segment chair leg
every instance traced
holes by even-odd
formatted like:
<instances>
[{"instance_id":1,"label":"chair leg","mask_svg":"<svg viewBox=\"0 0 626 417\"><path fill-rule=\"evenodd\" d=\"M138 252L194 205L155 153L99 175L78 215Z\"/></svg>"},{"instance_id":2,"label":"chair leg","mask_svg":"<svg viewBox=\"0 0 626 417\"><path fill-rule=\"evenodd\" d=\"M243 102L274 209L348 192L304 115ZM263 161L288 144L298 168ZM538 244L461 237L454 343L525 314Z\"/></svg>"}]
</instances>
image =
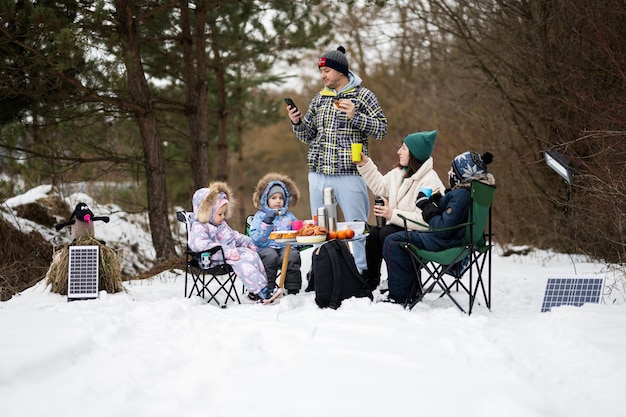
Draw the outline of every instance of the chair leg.
<instances>
[{"instance_id":1,"label":"chair leg","mask_svg":"<svg viewBox=\"0 0 626 417\"><path fill-rule=\"evenodd\" d=\"M476 264L476 270L477 274L476 281L471 289L470 298L470 305L469 309L471 314L472 309L477 297L479 289L480 289L487 308L491 311L491 298L490 294L491 276L491 264L488 253L483 253L475 258L472 266ZM485 279L487 279L487 290L485 287ZM485 268L487 268L487 275L485 278Z\"/></svg>"},{"instance_id":2,"label":"chair leg","mask_svg":"<svg viewBox=\"0 0 626 417\"><path fill-rule=\"evenodd\" d=\"M403 244L403 248L408 252L411 260L414 272L414 278L409 293L409 297L405 300L404 307L406 309L411 310L417 303L423 299L425 293L424 288L421 277L422 269L420 264L418 260L411 254L407 244Z\"/></svg>"},{"instance_id":3,"label":"chair leg","mask_svg":"<svg viewBox=\"0 0 626 417\"><path fill-rule=\"evenodd\" d=\"M210 303L213 301L221 308L225 308L229 301L241 303L236 286L236 275L232 270L222 275L212 275L204 284L203 291L206 290L209 296L207 302ZM216 283L218 287L215 291L210 288L211 283ZM224 301L221 303L218 297L222 293L224 293ZM203 274L205 277L207 274Z\"/></svg>"},{"instance_id":4,"label":"chair leg","mask_svg":"<svg viewBox=\"0 0 626 417\"><path fill-rule=\"evenodd\" d=\"M184 292L184 296L187 297L188 279L188 267L186 267L185 270L185 275Z\"/></svg>"},{"instance_id":5,"label":"chair leg","mask_svg":"<svg viewBox=\"0 0 626 417\"><path fill-rule=\"evenodd\" d=\"M203 289L204 287L204 281L202 276L201 278L199 273L195 273L192 265L188 265L186 269L185 284L185 296L190 299L194 293L202 298L204 295ZM187 274L191 275L193 283L187 293L187 280L188 276ZM200 284L200 283L202 283L202 290Z\"/></svg>"}]
</instances>

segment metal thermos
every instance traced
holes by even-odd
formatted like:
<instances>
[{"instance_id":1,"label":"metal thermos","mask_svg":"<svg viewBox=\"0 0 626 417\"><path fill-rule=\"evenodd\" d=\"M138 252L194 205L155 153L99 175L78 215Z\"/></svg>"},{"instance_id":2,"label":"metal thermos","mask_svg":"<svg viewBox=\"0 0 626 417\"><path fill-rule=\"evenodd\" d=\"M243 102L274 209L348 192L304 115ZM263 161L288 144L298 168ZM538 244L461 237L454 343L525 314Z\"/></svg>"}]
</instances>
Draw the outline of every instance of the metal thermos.
<instances>
[{"instance_id":1,"label":"metal thermos","mask_svg":"<svg viewBox=\"0 0 626 417\"><path fill-rule=\"evenodd\" d=\"M333 217L328 217L328 225L327 227L329 231L337 231L337 219Z\"/></svg>"},{"instance_id":2,"label":"metal thermos","mask_svg":"<svg viewBox=\"0 0 626 417\"><path fill-rule=\"evenodd\" d=\"M317 218L318 226L323 227L328 227L328 222L327 211L325 207L319 207L317 210Z\"/></svg>"},{"instance_id":3,"label":"metal thermos","mask_svg":"<svg viewBox=\"0 0 626 417\"><path fill-rule=\"evenodd\" d=\"M379 227L379 228L384 226L386 222L386 220L385 218L380 216L376 216L376 226ZM384 205L384 202L380 196L379 196L375 198L374 205Z\"/></svg>"},{"instance_id":4,"label":"metal thermos","mask_svg":"<svg viewBox=\"0 0 626 417\"><path fill-rule=\"evenodd\" d=\"M333 187L327 187L323 189L323 199L324 207L326 210L327 219L327 223L326 227L331 231L336 231L337 227L337 204Z\"/></svg>"}]
</instances>

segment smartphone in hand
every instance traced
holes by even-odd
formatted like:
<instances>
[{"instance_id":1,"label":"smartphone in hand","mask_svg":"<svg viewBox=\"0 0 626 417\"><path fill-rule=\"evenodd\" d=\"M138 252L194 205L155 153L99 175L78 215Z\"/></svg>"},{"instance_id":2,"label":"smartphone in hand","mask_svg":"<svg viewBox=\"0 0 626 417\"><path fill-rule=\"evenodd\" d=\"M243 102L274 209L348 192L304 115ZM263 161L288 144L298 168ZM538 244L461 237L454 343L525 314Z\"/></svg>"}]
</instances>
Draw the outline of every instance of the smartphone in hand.
<instances>
[{"instance_id":1,"label":"smartphone in hand","mask_svg":"<svg viewBox=\"0 0 626 417\"><path fill-rule=\"evenodd\" d=\"M285 103L291 108L296 108L297 110L297 106L296 106L294 101L290 98L284 98Z\"/></svg>"}]
</instances>

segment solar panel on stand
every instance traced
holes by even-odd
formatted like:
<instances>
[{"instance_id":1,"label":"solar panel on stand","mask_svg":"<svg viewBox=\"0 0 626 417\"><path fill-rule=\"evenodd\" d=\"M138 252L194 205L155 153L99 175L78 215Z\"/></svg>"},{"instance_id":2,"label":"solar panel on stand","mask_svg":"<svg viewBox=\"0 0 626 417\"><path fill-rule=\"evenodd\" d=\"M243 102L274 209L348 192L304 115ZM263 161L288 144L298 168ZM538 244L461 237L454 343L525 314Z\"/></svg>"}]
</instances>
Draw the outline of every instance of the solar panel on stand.
<instances>
[{"instance_id":1,"label":"solar panel on stand","mask_svg":"<svg viewBox=\"0 0 626 417\"><path fill-rule=\"evenodd\" d=\"M69 246L68 281L68 301L79 299L92 299L98 297L99 269L99 247L95 245L87 246Z\"/></svg>"},{"instance_id":2,"label":"solar panel on stand","mask_svg":"<svg viewBox=\"0 0 626 417\"><path fill-rule=\"evenodd\" d=\"M548 279L545 292L541 312L549 311L553 307L564 305L580 306L586 303L598 303L601 301L604 284L604 278L598 277L552 277Z\"/></svg>"}]
</instances>

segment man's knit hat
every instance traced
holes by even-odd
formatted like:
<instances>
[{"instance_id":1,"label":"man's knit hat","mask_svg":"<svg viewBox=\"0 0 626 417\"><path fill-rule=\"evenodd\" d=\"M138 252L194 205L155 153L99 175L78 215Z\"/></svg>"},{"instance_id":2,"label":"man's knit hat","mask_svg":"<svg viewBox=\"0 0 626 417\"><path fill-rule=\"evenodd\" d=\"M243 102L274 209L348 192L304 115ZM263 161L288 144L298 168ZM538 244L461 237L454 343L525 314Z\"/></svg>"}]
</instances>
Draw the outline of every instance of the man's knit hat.
<instances>
[{"instance_id":1,"label":"man's knit hat","mask_svg":"<svg viewBox=\"0 0 626 417\"><path fill-rule=\"evenodd\" d=\"M348 61L345 55L346 50L343 46L339 46L336 50L332 50L325 53L321 57L318 62L318 68L324 67L328 67L336 70L342 73L348 77L349 67Z\"/></svg>"},{"instance_id":2,"label":"man's knit hat","mask_svg":"<svg viewBox=\"0 0 626 417\"><path fill-rule=\"evenodd\" d=\"M438 133L437 129L432 131L428 131L413 133L406 136L404 142L413 156L421 162L425 162L431 155L433 151L435 141Z\"/></svg>"}]
</instances>

